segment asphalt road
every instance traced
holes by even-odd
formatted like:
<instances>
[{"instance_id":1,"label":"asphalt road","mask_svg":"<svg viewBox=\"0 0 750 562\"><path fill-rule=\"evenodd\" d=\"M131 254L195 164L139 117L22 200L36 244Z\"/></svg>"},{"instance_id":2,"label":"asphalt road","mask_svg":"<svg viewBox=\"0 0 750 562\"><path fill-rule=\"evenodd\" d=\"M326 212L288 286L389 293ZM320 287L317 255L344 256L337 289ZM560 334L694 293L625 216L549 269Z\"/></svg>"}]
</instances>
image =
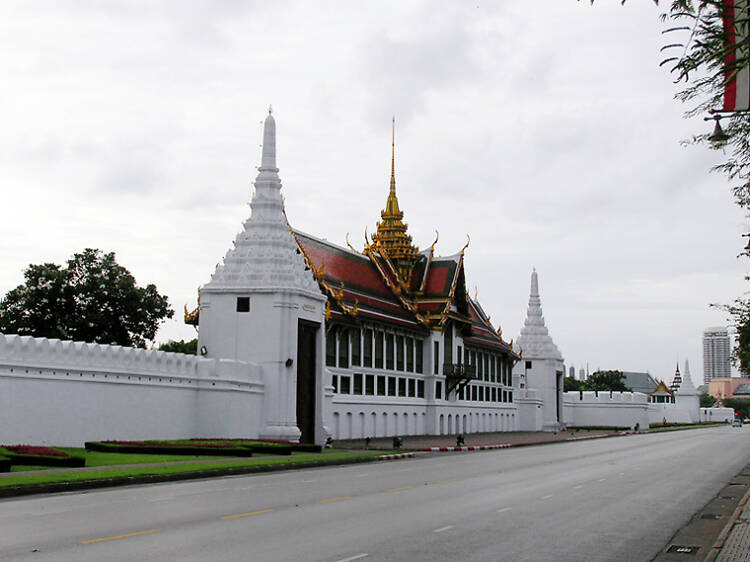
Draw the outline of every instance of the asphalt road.
<instances>
[{"instance_id":1,"label":"asphalt road","mask_svg":"<svg viewBox=\"0 0 750 562\"><path fill-rule=\"evenodd\" d=\"M650 560L680 527L750 461L750 429L714 428L473 453L455 453L425 458L178 483L162 484L0 501L0 561L97 561L136 560L223 561L476 560L625 561Z\"/></svg>"}]
</instances>

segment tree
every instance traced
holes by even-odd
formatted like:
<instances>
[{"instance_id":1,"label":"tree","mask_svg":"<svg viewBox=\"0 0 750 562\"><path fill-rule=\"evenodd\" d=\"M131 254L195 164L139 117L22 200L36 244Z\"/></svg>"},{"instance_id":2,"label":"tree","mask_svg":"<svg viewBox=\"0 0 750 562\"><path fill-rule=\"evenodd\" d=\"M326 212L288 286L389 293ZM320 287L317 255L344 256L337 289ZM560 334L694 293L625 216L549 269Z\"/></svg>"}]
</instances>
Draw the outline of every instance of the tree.
<instances>
[{"instance_id":1,"label":"tree","mask_svg":"<svg viewBox=\"0 0 750 562\"><path fill-rule=\"evenodd\" d=\"M708 408L713 407L717 403L717 399L713 396L707 393L702 393L699 399L700 403L700 407L704 408Z\"/></svg>"},{"instance_id":2,"label":"tree","mask_svg":"<svg viewBox=\"0 0 750 562\"><path fill-rule=\"evenodd\" d=\"M722 400L722 402L724 407L733 408L738 415L741 419L750 418L750 400L739 399L733 398L726 398Z\"/></svg>"},{"instance_id":3,"label":"tree","mask_svg":"<svg viewBox=\"0 0 750 562\"><path fill-rule=\"evenodd\" d=\"M174 314L168 303L167 297L159 294L152 283L143 288L137 286L132 275L116 262L114 253L103 254L100 250L87 248L81 253L74 254L65 267L51 263L30 266L24 271L25 283L9 291L0 302L0 332L51 338L140 347L153 340L160 323Z\"/></svg>"},{"instance_id":4,"label":"tree","mask_svg":"<svg viewBox=\"0 0 750 562\"><path fill-rule=\"evenodd\" d=\"M573 377L564 377L564 392L586 390L584 381L577 380Z\"/></svg>"},{"instance_id":5,"label":"tree","mask_svg":"<svg viewBox=\"0 0 750 562\"><path fill-rule=\"evenodd\" d=\"M196 355L197 353L197 346L198 340L196 338L188 341L180 340L179 341L171 340L158 346L158 350L162 351Z\"/></svg>"},{"instance_id":6,"label":"tree","mask_svg":"<svg viewBox=\"0 0 750 562\"><path fill-rule=\"evenodd\" d=\"M620 370L608 370L606 371L597 371L591 374L585 381L585 390L596 391L631 391L631 389L624 384L625 375Z\"/></svg>"}]
</instances>

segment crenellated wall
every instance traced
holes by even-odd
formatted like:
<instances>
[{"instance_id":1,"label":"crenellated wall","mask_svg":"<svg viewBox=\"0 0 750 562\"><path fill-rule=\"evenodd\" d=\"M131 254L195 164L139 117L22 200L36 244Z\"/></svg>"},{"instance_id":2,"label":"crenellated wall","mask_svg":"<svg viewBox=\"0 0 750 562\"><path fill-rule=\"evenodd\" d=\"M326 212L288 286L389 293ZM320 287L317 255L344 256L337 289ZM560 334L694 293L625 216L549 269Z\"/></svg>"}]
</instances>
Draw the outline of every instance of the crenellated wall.
<instances>
[{"instance_id":1,"label":"crenellated wall","mask_svg":"<svg viewBox=\"0 0 750 562\"><path fill-rule=\"evenodd\" d=\"M642 428L647 428L649 424L648 407L648 398L645 394L628 392L564 392L564 419L567 426L576 427L606 426L633 427L637 424Z\"/></svg>"},{"instance_id":2,"label":"crenellated wall","mask_svg":"<svg viewBox=\"0 0 750 562\"><path fill-rule=\"evenodd\" d=\"M0 334L0 444L24 443L81 446L85 440L183 438L206 436L239 437L257 435L260 427L264 389L261 366L241 361L210 359L159 351L22 336Z\"/></svg>"}]
</instances>

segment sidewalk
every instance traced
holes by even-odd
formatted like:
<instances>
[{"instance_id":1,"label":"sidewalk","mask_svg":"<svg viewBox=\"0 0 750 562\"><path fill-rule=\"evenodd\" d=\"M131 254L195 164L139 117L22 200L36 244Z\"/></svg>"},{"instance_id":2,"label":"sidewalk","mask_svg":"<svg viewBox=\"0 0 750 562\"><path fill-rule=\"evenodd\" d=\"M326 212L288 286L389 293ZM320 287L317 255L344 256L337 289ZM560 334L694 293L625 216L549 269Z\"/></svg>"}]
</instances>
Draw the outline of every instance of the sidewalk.
<instances>
[{"instance_id":1,"label":"sidewalk","mask_svg":"<svg viewBox=\"0 0 750 562\"><path fill-rule=\"evenodd\" d=\"M545 432L501 432L464 434L464 447L481 446L504 445L518 446L562 442L587 438L619 435L619 432L594 430L590 431L564 431L555 433ZM402 443L401 449L405 451L424 451L434 448L455 447L457 444L456 435L429 435L425 436L400 436ZM393 437L371 438L368 445L365 439L337 440L332 444L334 448L350 449L393 450Z\"/></svg>"}]
</instances>

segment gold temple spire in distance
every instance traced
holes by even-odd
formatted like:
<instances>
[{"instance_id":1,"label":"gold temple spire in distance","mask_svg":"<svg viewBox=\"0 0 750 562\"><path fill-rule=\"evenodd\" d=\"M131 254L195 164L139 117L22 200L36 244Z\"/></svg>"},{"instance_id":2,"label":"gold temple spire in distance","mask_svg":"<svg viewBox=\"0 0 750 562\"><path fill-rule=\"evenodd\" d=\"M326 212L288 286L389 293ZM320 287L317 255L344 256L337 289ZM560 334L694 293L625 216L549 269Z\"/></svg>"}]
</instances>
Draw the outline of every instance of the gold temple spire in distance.
<instances>
[{"instance_id":1,"label":"gold temple spire in distance","mask_svg":"<svg viewBox=\"0 0 750 562\"><path fill-rule=\"evenodd\" d=\"M373 242L377 247L385 250L397 269L403 281L408 284L412 270L418 258L418 248L412 245L412 237L406 234L407 226L403 221L403 213L399 207L395 186L395 115L392 121L392 154L390 187L385 209L381 210L381 221L377 223L377 232L372 235Z\"/></svg>"}]
</instances>

